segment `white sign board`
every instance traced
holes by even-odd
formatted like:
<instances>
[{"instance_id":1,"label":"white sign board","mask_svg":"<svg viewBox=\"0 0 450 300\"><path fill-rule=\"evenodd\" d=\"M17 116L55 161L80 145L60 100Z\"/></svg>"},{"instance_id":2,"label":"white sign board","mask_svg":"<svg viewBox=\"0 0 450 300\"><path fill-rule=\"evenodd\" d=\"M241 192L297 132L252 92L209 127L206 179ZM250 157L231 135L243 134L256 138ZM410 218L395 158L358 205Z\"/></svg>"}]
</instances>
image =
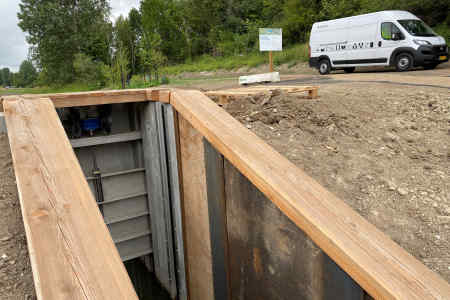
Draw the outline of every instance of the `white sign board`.
<instances>
[{"instance_id":1,"label":"white sign board","mask_svg":"<svg viewBox=\"0 0 450 300\"><path fill-rule=\"evenodd\" d=\"M275 29L267 28L260 28L259 31L260 47L260 51L282 51L282 29L280 28L273 28Z\"/></svg>"}]
</instances>

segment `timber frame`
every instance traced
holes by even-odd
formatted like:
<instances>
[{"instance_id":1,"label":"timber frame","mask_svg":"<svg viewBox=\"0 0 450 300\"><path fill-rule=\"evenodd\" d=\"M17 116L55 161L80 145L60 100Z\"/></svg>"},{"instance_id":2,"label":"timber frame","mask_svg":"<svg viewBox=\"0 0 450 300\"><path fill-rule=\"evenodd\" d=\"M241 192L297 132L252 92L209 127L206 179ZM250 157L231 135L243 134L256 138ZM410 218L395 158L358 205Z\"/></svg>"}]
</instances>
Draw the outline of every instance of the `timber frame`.
<instances>
[{"instance_id":1,"label":"timber frame","mask_svg":"<svg viewBox=\"0 0 450 300\"><path fill-rule=\"evenodd\" d=\"M202 223L209 227L207 199L211 189L202 183L210 170L204 168L204 139L216 150L206 151L205 155L221 155L273 203L321 249L371 296L376 299L450 299L450 284L430 270L348 206L246 128L199 91L160 89L143 89L60 94L11 96L3 97L0 103L5 115L36 290L39 299L137 299L134 289L101 216L67 137L54 108L122 103L157 101L170 104L174 109L179 152L181 196L185 210L183 216L187 274L190 299L224 299L214 294L211 249L213 242L209 240L209 228L196 228L196 232L189 229ZM196 207L207 211L189 212L190 201L197 201ZM190 251L196 250L205 255L194 257Z\"/></svg>"}]
</instances>

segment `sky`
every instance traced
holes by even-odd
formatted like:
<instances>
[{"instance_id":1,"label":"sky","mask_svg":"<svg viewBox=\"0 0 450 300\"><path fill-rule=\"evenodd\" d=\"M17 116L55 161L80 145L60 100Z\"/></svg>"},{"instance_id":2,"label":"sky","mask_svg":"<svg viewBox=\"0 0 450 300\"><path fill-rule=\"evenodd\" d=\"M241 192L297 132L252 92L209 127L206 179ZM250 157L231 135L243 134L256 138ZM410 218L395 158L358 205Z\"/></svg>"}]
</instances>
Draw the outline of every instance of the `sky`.
<instances>
[{"instance_id":1,"label":"sky","mask_svg":"<svg viewBox=\"0 0 450 300\"><path fill-rule=\"evenodd\" d=\"M28 54L28 45L25 39L26 35L17 25L18 21L17 16L20 0L0 0L0 68L9 67L13 72L17 72L22 61L26 59ZM138 8L140 0L110 0L110 4L112 9L111 15L111 19L114 20L121 15L127 15L130 9L134 7Z\"/></svg>"}]
</instances>

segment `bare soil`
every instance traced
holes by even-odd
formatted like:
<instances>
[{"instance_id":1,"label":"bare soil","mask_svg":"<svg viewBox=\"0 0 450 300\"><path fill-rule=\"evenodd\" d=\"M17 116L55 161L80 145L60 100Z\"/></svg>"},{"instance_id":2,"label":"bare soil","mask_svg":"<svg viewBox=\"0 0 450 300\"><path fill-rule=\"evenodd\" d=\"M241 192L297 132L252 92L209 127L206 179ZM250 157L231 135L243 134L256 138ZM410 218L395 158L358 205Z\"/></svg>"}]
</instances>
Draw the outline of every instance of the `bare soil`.
<instances>
[{"instance_id":1,"label":"bare soil","mask_svg":"<svg viewBox=\"0 0 450 300\"><path fill-rule=\"evenodd\" d=\"M344 74L321 76L303 64L290 68L283 66L283 73L293 72L297 75L283 76L288 84L320 84L319 99L311 100L301 96L280 94L268 99L264 97L242 98L229 103L224 108L276 149L342 199L417 258L450 282L450 94L448 88L442 88L419 86L422 78L428 77L428 81L445 84L450 75L450 62L432 71L417 71L405 73L401 75L389 72L362 74ZM0 300L35 299L35 293L10 151L7 135L0 135ZM236 87L236 73L219 75L234 77L209 80L209 75L193 74L198 79L184 83L190 88L213 89ZM387 78L391 83L378 83L366 82L375 79L382 81ZM400 85L394 84L398 75ZM411 85L404 84L411 81Z\"/></svg>"},{"instance_id":2,"label":"bare soil","mask_svg":"<svg viewBox=\"0 0 450 300\"><path fill-rule=\"evenodd\" d=\"M15 300L28 300L35 299L34 285L28 253L26 239L21 213L10 150L7 136L1 133L0 138L0 299Z\"/></svg>"},{"instance_id":3,"label":"bare soil","mask_svg":"<svg viewBox=\"0 0 450 300\"><path fill-rule=\"evenodd\" d=\"M311 100L302 95L282 94L271 97L269 101L266 96L241 98L224 105L225 109L290 160L350 205L369 221L446 280L450 281L450 98L449 89L424 87L407 87L399 85L376 83L342 82L338 84L325 84L320 87L319 99Z\"/></svg>"}]
</instances>

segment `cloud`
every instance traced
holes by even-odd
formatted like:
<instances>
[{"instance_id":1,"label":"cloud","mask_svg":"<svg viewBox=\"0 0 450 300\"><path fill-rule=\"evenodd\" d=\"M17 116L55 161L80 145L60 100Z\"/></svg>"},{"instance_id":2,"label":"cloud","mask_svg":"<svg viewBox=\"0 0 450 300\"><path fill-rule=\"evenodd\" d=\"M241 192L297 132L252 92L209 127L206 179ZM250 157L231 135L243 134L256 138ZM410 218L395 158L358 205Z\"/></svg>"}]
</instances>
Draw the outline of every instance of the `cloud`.
<instances>
[{"instance_id":1,"label":"cloud","mask_svg":"<svg viewBox=\"0 0 450 300\"><path fill-rule=\"evenodd\" d=\"M133 7L135 8L139 8L139 6L140 0L111 0L110 4L112 8L111 19L113 20L117 19L120 15L122 15L126 16Z\"/></svg>"},{"instance_id":2,"label":"cloud","mask_svg":"<svg viewBox=\"0 0 450 300\"><path fill-rule=\"evenodd\" d=\"M0 1L0 67L8 67L14 72L18 71L21 62L26 59L28 51L28 45L25 39L25 35L16 23L18 23L17 14L19 10L19 4L20 0L10 0L6 1Z\"/></svg>"},{"instance_id":3,"label":"cloud","mask_svg":"<svg viewBox=\"0 0 450 300\"><path fill-rule=\"evenodd\" d=\"M17 72L22 61L27 58L28 50L29 46L26 42L26 35L18 26L18 21L17 14L19 10L19 6L20 0L0 0L0 68L9 67L12 71ZM140 1L138 0L111 0L110 3L112 9L111 14L111 20L115 20L119 15L127 15L128 13L133 7L138 8Z\"/></svg>"}]
</instances>

